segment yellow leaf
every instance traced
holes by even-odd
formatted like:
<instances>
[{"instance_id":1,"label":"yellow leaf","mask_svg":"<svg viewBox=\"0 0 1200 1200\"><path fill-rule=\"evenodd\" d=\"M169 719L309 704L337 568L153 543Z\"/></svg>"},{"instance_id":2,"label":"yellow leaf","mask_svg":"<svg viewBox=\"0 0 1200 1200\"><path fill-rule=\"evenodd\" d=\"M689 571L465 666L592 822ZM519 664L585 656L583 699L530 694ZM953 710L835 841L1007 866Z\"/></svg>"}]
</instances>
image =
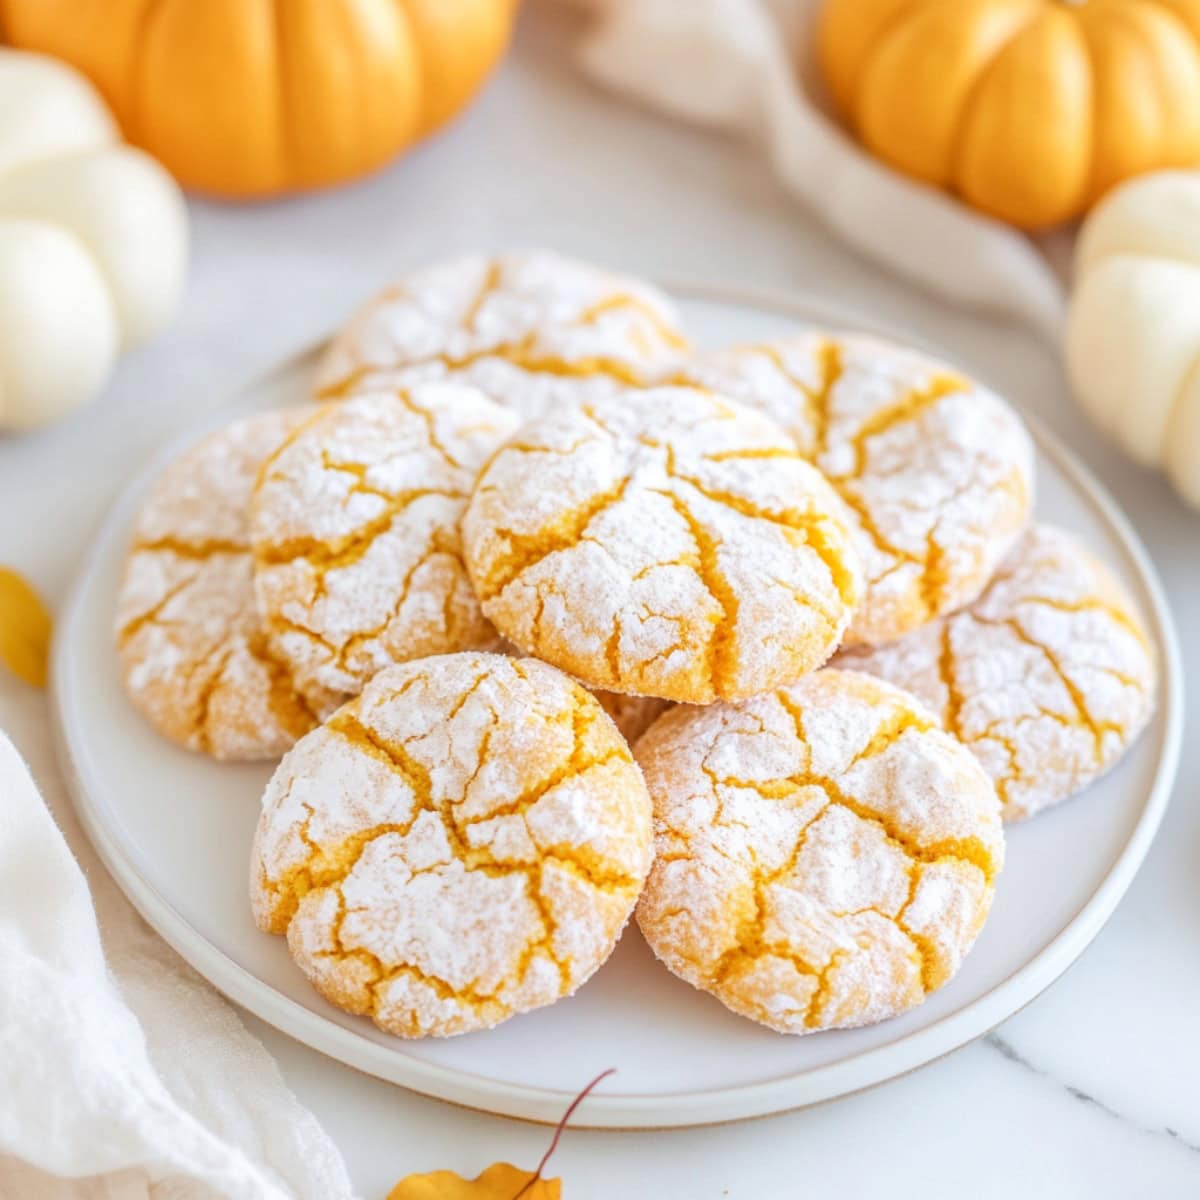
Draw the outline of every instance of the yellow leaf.
<instances>
[{"instance_id":1,"label":"yellow leaf","mask_svg":"<svg viewBox=\"0 0 1200 1200\"><path fill-rule=\"evenodd\" d=\"M50 614L38 595L21 575L8 568L0 567L0 662L20 678L37 687L45 687L52 626Z\"/></svg>"},{"instance_id":2,"label":"yellow leaf","mask_svg":"<svg viewBox=\"0 0 1200 1200\"><path fill-rule=\"evenodd\" d=\"M588 1083L569 1105L556 1125L551 1141L536 1170L528 1172L507 1163L494 1163L474 1180L467 1180L452 1171L444 1170L406 1177L395 1186L387 1200L561 1200L561 1179L543 1179L542 1173L553 1154L574 1112L598 1084L615 1071L610 1067Z\"/></svg>"},{"instance_id":3,"label":"yellow leaf","mask_svg":"<svg viewBox=\"0 0 1200 1200\"><path fill-rule=\"evenodd\" d=\"M467 1180L452 1171L442 1170L420 1175L410 1175L396 1185L387 1200L515 1200L519 1196L521 1200L561 1200L561 1179L545 1180L507 1163L497 1163L490 1166L474 1180Z\"/></svg>"}]
</instances>

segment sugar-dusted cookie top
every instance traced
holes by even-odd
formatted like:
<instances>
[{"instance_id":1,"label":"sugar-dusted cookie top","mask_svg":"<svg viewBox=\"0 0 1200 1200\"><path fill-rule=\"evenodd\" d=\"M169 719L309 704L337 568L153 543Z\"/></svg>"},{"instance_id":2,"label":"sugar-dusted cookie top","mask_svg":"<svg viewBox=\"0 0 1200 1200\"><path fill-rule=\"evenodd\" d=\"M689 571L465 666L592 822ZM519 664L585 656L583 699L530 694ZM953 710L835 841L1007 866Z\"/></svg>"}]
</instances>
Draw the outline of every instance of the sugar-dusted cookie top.
<instances>
[{"instance_id":1,"label":"sugar-dusted cookie top","mask_svg":"<svg viewBox=\"0 0 1200 1200\"><path fill-rule=\"evenodd\" d=\"M654 805L657 856L638 909L638 923L655 954L677 975L721 1000L734 1011L783 1032L797 1034L873 1023L912 1008L953 976L986 920L1003 857L1003 834L995 791L976 761L908 694L863 674L823 669L793 685L738 704L674 710L658 720L636 749Z\"/></svg>"},{"instance_id":2,"label":"sugar-dusted cookie top","mask_svg":"<svg viewBox=\"0 0 1200 1200\"><path fill-rule=\"evenodd\" d=\"M658 290L645 282L543 251L489 257L473 256L451 259L412 272L365 304L333 342L318 372L317 394L330 398L356 392L373 372L387 371L391 385L417 379L451 376L479 387L491 398L531 418L566 400L594 398L623 387L645 385L678 365L689 346L672 303Z\"/></svg>"},{"instance_id":3,"label":"sugar-dusted cookie top","mask_svg":"<svg viewBox=\"0 0 1200 1200\"><path fill-rule=\"evenodd\" d=\"M314 410L308 408L273 412L236 422L204 439L169 465L147 494L135 526L117 603L116 634L122 677L133 703L161 733L183 746L224 759L259 759L279 756L317 719L294 685L287 667L273 655L255 609L248 510L253 485L261 464Z\"/></svg>"},{"instance_id":4,"label":"sugar-dusted cookie top","mask_svg":"<svg viewBox=\"0 0 1200 1200\"><path fill-rule=\"evenodd\" d=\"M610 400L561 408L522 428L482 473L463 522L464 554L484 612L510 641L599 689L699 703L754 694L819 667L837 646L860 593L860 569L835 496L818 472L798 455L784 431L760 413L694 388L666 388L627 393Z\"/></svg>"},{"instance_id":5,"label":"sugar-dusted cookie top","mask_svg":"<svg viewBox=\"0 0 1200 1200\"><path fill-rule=\"evenodd\" d=\"M671 702L656 698L610 692L599 689L590 689L595 697L631 747L660 715L671 707ZM517 657L523 657L522 651L514 645L502 639L486 648L491 651Z\"/></svg>"},{"instance_id":6,"label":"sugar-dusted cookie top","mask_svg":"<svg viewBox=\"0 0 1200 1200\"><path fill-rule=\"evenodd\" d=\"M1034 482L1033 449L1022 421L1008 404L964 375L918 352L864 335L811 333L700 355L679 377L712 388L760 409L787 429L803 453L824 472L846 506L867 579L864 598L851 623L846 641L873 644L889 641L975 598L1021 532L1031 510Z\"/></svg>"},{"instance_id":7,"label":"sugar-dusted cookie top","mask_svg":"<svg viewBox=\"0 0 1200 1200\"><path fill-rule=\"evenodd\" d=\"M1149 720L1155 707L1156 655L1131 601L1107 567L1066 532L1038 524L1021 539L984 593L972 605L883 648L854 650L839 656L839 665L872 673L915 692L975 754L996 784L1006 820L1020 820L1070 796L1115 764Z\"/></svg>"},{"instance_id":8,"label":"sugar-dusted cookie top","mask_svg":"<svg viewBox=\"0 0 1200 1200\"><path fill-rule=\"evenodd\" d=\"M443 382L369 393L326 408L285 443L264 467L252 504L252 536L258 606L276 654L290 665L299 685L307 691L354 695L377 671L395 662L485 645L495 637L471 589L461 557L459 523L479 467L516 425L516 415L494 404L473 388Z\"/></svg>"},{"instance_id":9,"label":"sugar-dusted cookie top","mask_svg":"<svg viewBox=\"0 0 1200 1200\"><path fill-rule=\"evenodd\" d=\"M251 890L256 921L264 931L287 934L291 954L319 991L332 1002L404 1037L446 1036L494 1025L515 1014L550 1003L578 988L608 957L636 902L650 862L650 805L644 784L627 746L592 695L543 662L463 652L402 665L386 671L286 756L267 789L253 851Z\"/></svg>"}]
</instances>

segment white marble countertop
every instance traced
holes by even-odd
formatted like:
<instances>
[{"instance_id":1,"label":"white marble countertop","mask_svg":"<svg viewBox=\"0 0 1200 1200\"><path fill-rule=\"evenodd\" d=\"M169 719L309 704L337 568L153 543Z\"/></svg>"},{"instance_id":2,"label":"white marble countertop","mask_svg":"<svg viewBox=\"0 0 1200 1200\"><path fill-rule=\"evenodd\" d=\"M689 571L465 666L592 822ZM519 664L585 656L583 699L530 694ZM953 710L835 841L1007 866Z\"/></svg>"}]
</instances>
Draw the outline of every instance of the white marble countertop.
<instances>
[{"instance_id":1,"label":"white marble countertop","mask_svg":"<svg viewBox=\"0 0 1200 1200\"><path fill-rule=\"evenodd\" d=\"M0 559L26 570L53 599L62 596L93 522L113 493L169 431L217 401L243 378L330 329L358 299L410 263L460 250L539 244L647 273L819 292L840 304L895 323L968 358L1060 433L1094 467L1135 522L1161 571L1179 624L1188 676L1200 678L1200 516L1182 508L1159 479L1131 467L1091 432L1072 408L1052 352L1023 333L943 308L849 255L804 218L752 154L728 143L647 117L589 88L568 66L572 20L536 4L526 16L515 53L475 108L456 127L368 182L329 193L255 207L193 203L194 255L190 287L181 316L166 337L125 361L107 394L96 407L43 435L0 442ZM638 1195L684 1200L726 1196L762 1200L795 1196L1156 1197L1200 1197L1200 1026L1200 815L1193 781L1200 777L1200 744L1190 739L1166 825L1132 889L1106 930L1064 979L994 1034L905 1079L820 1109L719 1129L643 1134L572 1132L554 1160L569 1200ZM289 1082L339 1142L365 1200L380 1200L399 1175L445 1165L470 1175L495 1158L533 1165L546 1145L547 1131L430 1102L342 1067L247 1018L279 1060Z\"/></svg>"}]
</instances>

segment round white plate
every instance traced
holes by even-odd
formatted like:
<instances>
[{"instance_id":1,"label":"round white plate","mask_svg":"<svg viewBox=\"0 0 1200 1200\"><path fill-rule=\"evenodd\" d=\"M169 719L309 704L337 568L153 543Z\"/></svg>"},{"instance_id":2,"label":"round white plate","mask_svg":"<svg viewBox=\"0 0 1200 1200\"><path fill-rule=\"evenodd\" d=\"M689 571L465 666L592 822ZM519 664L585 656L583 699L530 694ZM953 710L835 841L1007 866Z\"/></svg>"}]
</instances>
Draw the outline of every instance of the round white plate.
<instances>
[{"instance_id":1,"label":"round white plate","mask_svg":"<svg viewBox=\"0 0 1200 1200\"><path fill-rule=\"evenodd\" d=\"M1157 718L1119 768L1074 801L1011 831L1008 857L991 918L959 975L915 1012L871 1028L789 1039L742 1019L665 972L631 926L610 962L575 997L492 1030L443 1041L406 1042L381 1033L368 1020L347 1015L322 1002L289 960L283 940L256 932L247 903L248 853L268 766L223 766L173 747L142 722L122 694L112 639L114 599L129 527L147 483L181 447L174 445L128 488L102 526L74 587L56 641L53 684L63 754L81 817L109 870L146 919L216 987L269 1023L346 1064L426 1094L497 1113L554 1122L581 1086L608 1066L618 1069L580 1109L579 1124L601 1127L667 1127L733 1120L817 1103L870 1086L918 1067L981 1035L1022 1007L1060 975L1099 931L1132 880L1162 817L1175 772L1182 720L1181 681L1173 629L1152 568L1128 524L1097 484L1063 447L1034 426L1039 452L1039 515L1077 532L1118 569L1137 599L1163 656L1163 688ZM751 300L695 288L676 288L688 322L700 341L711 344L775 335L802 323L839 326L870 325L815 301ZM305 397L315 350L246 387L204 427Z\"/></svg>"}]
</instances>

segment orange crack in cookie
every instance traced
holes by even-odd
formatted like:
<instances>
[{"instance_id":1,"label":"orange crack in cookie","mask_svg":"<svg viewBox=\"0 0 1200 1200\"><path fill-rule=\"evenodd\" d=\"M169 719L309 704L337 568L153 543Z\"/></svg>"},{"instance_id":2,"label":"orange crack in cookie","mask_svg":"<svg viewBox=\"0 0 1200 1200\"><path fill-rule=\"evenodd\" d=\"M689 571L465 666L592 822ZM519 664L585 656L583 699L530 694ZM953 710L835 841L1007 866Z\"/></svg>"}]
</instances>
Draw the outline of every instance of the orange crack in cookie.
<instances>
[{"instance_id":1,"label":"orange crack in cookie","mask_svg":"<svg viewBox=\"0 0 1200 1200\"><path fill-rule=\"evenodd\" d=\"M655 807L656 859L638 910L638 923L655 953L672 972L744 1015L782 1032L798 1034L874 1023L912 1008L953 976L986 920L1003 857L1003 835L995 791L974 759L909 694L858 673L824 669L783 690L738 704L674 710L655 723L636 750Z\"/></svg>"},{"instance_id":2,"label":"orange crack in cookie","mask_svg":"<svg viewBox=\"0 0 1200 1200\"><path fill-rule=\"evenodd\" d=\"M351 696L379 669L398 661L485 645L496 636L474 597L461 558L458 524L479 467L516 424L516 417L468 387L436 382L396 391L365 394L343 404L330 406L293 436L267 463L256 489L252 509L255 584L260 611L276 654L290 664L299 686L307 692Z\"/></svg>"},{"instance_id":3,"label":"orange crack in cookie","mask_svg":"<svg viewBox=\"0 0 1200 1200\"><path fill-rule=\"evenodd\" d=\"M148 494L138 518L119 593L116 621L117 646L125 685L135 705L162 734L185 747L224 759L277 758L317 721L307 701L298 693L288 669L272 653L254 605L248 510L253 483L263 461L315 410L309 408L268 413L232 424L198 443L167 468Z\"/></svg>"},{"instance_id":4,"label":"orange crack in cookie","mask_svg":"<svg viewBox=\"0 0 1200 1200\"><path fill-rule=\"evenodd\" d=\"M1006 820L1020 820L1070 796L1115 764L1147 723L1154 709L1156 658L1131 601L1106 567L1065 532L1037 525L1023 537L982 596L969 607L913 633L891 646L843 653L838 663L887 679L916 693L975 754L996 784Z\"/></svg>"},{"instance_id":5,"label":"orange crack in cookie","mask_svg":"<svg viewBox=\"0 0 1200 1200\"><path fill-rule=\"evenodd\" d=\"M802 452L826 474L843 502L868 579L863 600L850 625L847 642L876 644L893 639L975 598L1026 524L1032 501L1033 461L1031 442L1017 414L999 397L938 363L909 350L864 336L807 333L769 343L743 346L702 356L686 368L678 379L720 391L764 411L789 431Z\"/></svg>"},{"instance_id":6,"label":"orange crack in cookie","mask_svg":"<svg viewBox=\"0 0 1200 1200\"><path fill-rule=\"evenodd\" d=\"M331 399L383 384L394 388L417 380L449 376L474 385L527 420L564 402L600 398L625 387L644 385L676 368L689 347L670 300L649 285L544 251L495 258L463 257L416 271L363 306L333 343L318 374L317 394Z\"/></svg>"},{"instance_id":7,"label":"orange crack in cookie","mask_svg":"<svg viewBox=\"0 0 1200 1200\"><path fill-rule=\"evenodd\" d=\"M593 697L561 673L539 661L465 652L394 667L376 677L358 697L300 742L284 760L268 787L253 850L251 902L262 930L286 934L292 956L323 996L350 1012L369 1015L385 1030L405 1037L446 1036L489 1026L574 992L608 957L631 913L649 867L651 840L649 796L627 746Z\"/></svg>"},{"instance_id":8,"label":"orange crack in cookie","mask_svg":"<svg viewBox=\"0 0 1200 1200\"><path fill-rule=\"evenodd\" d=\"M565 408L525 427L493 459L480 478L463 523L465 557L485 613L508 639L596 688L698 703L753 694L819 667L837 646L859 594L859 567L835 497L817 470L800 458L784 432L758 413L694 388L636 391L602 402Z\"/></svg>"},{"instance_id":9,"label":"orange crack in cookie","mask_svg":"<svg viewBox=\"0 0 1200 1200\"><path fill-rule=\"evenodd\" d=\"M616 726L629 745L633 746L660 715L671 707L670 702L657 698L608 692L600 689L592 689L592 693ZM487 647L491 651L520 658L523 654L517 647L498 638L496 643Z\"/></svg>"}]
</instances>

